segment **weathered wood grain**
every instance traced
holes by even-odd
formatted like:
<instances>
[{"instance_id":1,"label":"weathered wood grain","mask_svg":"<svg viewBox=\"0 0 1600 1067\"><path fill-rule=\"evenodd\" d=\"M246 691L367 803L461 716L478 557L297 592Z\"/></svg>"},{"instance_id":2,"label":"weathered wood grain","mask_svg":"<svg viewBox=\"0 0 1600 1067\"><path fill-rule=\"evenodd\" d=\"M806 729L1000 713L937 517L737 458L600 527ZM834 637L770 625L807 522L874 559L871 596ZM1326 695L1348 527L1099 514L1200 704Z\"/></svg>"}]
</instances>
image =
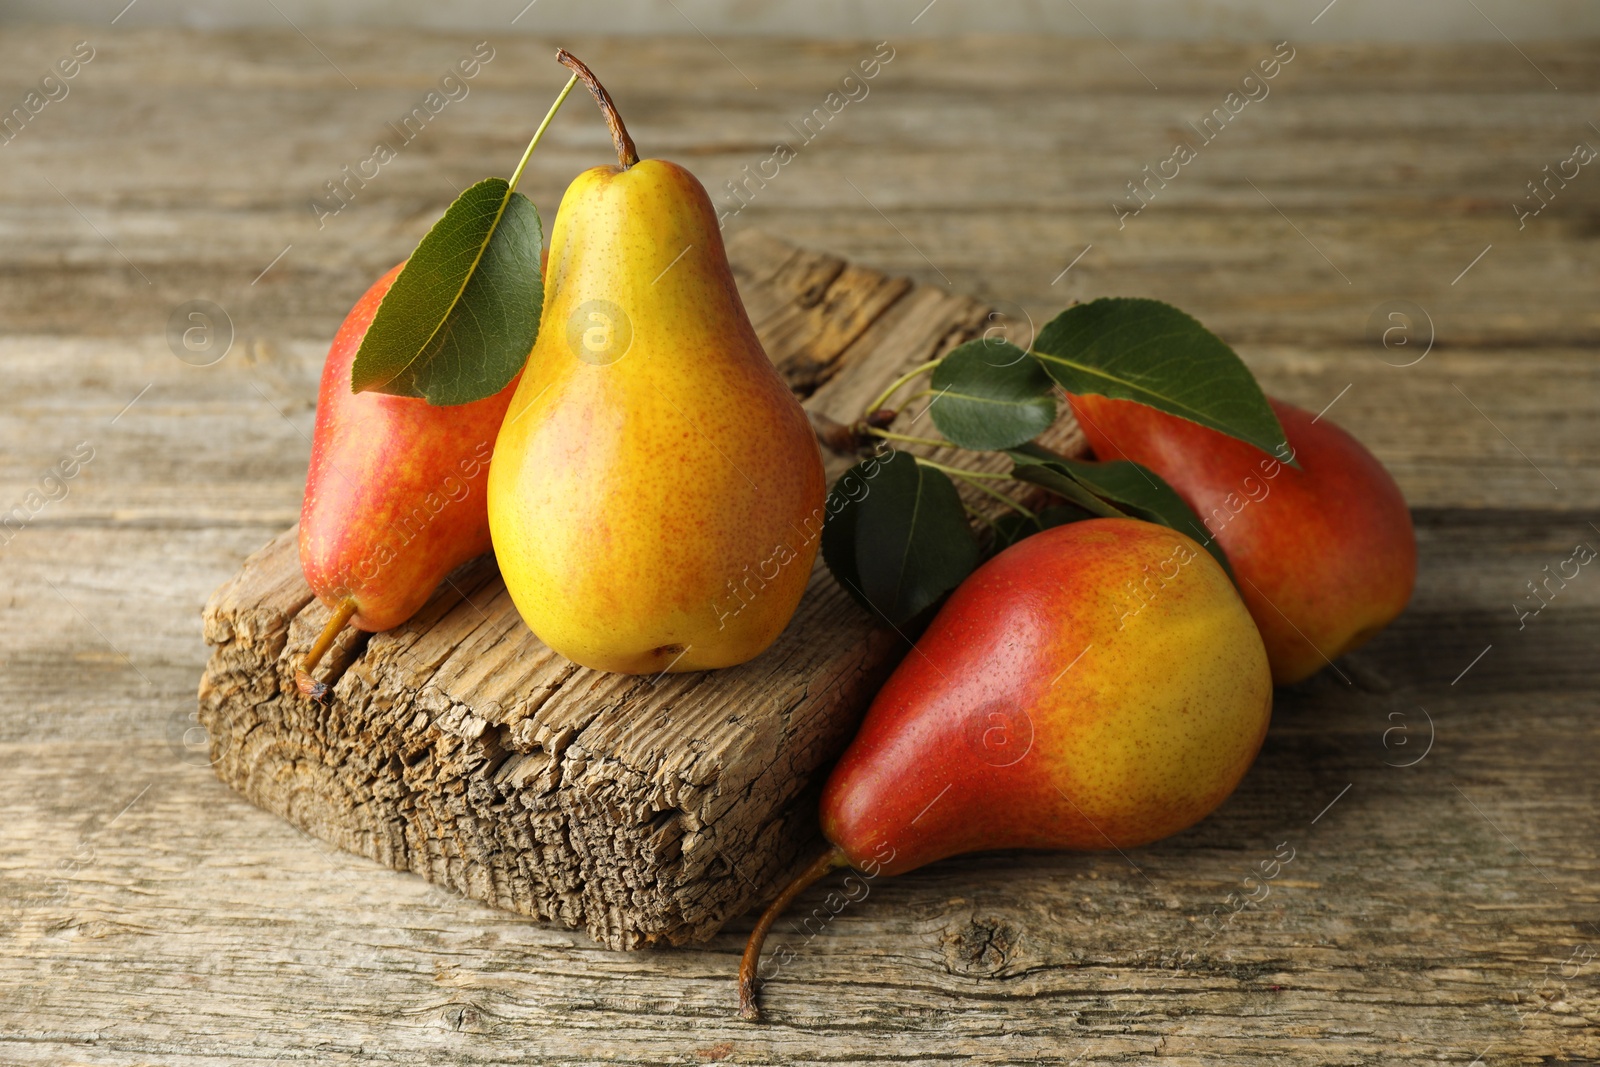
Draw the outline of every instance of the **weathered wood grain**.
<instances>
[{"instance_id":1,"label":"weathered wood grain","mask_svg":"<svg viewBox=\"0 0 1600 1067\"><path fill-rule=\"evenodd\" d=\"M205 598L298 513L318 368L336 324L371 278L401 258L460 186L509 167L563 75L548 62L555 41L509 37L466 99L320 232L304 202L478 38L307 28L314 42L362 86L357 93L296 33L123 32L122 25L0 31L0 85L13 101L76 40L91 37L102 53L36 126L0 151L0 501L17 501L79 440L94 444L96 459L0 556L0 1061L23 1063L779 1063L1580 1064L1600 1061L1597 944L1596 751L1600 586L1587 571L1521 631L1511 603L1580 539L1600 546L1595 200L1590 168L1520 232L1509 201L1588 129L1599 69L1594 42L1501 44L1304 46L1265 100L1120 232L1106 202L1271 46L1117 43L1159 91L1102 39L906 41L860 105L852 104L729 224L729 234L759 229L991 305L1015 300L1040 323L1071 298L1147 294L1190 310L1237 346L1271 392L1318 411L1351 385L1329 412L1391 466L1417 511L1422 570L1412 611L1342 671L1281 694L1266 746L1239 794L1191 832L1123 857L1005 854L956 860L874 888L815 935L780 925L771 947L799 954L769 986L764 1027L732 1019L732 974L747 918L696 947L616 954L577 931L496 910L333 847L246 803L217 780L194 716ZM759 91L689 29L681 40L563 41L602 68L646 152L685 161L713 191L760 159L873 43L716 40ZM522 183L548 217L567 177L607 157L604 129L569 101ZM161 335L173 306L199 297L225 305L238 332L233 352L208 369L179 364ZM1386 367L1364 333L1372 310L1401 295L1432 314L1439 343L1417 366ZM1281 840L1299 850L1266 899L1205 945L1204 921ZM852 403L823 381L811 403ZM1343 282L1290 222L1351 278Z\"/></svg>"}]
</instances>

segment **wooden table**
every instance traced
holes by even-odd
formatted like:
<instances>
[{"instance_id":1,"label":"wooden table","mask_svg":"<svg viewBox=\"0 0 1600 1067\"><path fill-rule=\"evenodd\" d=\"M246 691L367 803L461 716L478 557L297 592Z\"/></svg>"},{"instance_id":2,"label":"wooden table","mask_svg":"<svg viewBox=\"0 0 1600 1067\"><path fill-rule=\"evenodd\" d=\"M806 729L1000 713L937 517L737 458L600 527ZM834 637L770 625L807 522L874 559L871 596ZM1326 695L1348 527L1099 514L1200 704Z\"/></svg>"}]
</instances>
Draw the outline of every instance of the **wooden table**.
<instances>
[{"instance_id":1,"label":"wooden table","mask_svg":"<svg viewBox=\"0 0 1600 1067\"><path fill-rule=\"evenodd\" d=\"M1127 855L999 854L945 863L874 889L813 939L779 928L798 958L768 987L768 1023L750 1027L732 1013L734 966L748 919L699 948L611 953L577 932L531 924L319 845L220 786L192 732L205 596L298 513L317 372L331 331L370 279L404 255L459 187L509 168L561 79L549 40L497 35L493 61L321 229L307 203L410 110L481 37L340 31L217 34L90 27L0 33L5 108L84 38L96 56L0 153L1 511L22 508L0 547L8 609L0 618L0 1060L17 1063L476 1062L857 1062L1566 1063L1600 1058L1600 874L1595 831L1600 572L1587 565L1535 616L1527 590L1585 543L1600 548L1600 368L1593 357L1600 178L1586 166L1520 227L1513 205L1582 141L1598 146L1596 45L1307 46L1121 229L1113 208L1273 47L1031 40L893 41L894 59L807 144L794 131L874 42L566 40L608 80L644 153L683 160L716 193L787 140L796 154L730 221L1009 306L1041 323L1069 300L1106 294L1151 295L1182 305L1235 344L1272 392L1340 420L1391 466L1416 510L1422 573L1410 613L1366 650L1281 697L1266 748L1235 798L1193 831ZM549 216L569 175L606 157L604 127L579 100L562 112L522 185ZM196 299L224 307L235 335L225 359L175 358L165 334L175 308ZM1295 858L1265 885L1244 880L1283 843ZM1210 936L1205 919L1247 894L1263 898Z\"/></svg>"}]
</instances>

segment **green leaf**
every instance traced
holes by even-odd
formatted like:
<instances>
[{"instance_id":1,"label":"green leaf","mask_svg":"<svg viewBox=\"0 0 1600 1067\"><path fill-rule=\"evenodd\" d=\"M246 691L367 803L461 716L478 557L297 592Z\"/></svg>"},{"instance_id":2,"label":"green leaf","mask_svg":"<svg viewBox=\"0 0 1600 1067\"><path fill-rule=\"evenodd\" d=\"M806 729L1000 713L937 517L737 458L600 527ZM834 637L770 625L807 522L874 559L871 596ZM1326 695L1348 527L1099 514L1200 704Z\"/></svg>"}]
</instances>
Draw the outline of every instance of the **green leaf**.
<instances>
[{"instance_id":1,"label":"green leaf","mask_svg":"<svg viewBox=\"0 0 1600 1067\"><path fill-rule=\"evenodd\" d=\"M384 298L355 358L351 389L422 398L439 405L465 404L501 391L525 364L538 332L543 296L540 256L543 230L536 207L502 178L486 178L462 193L421 241Z\"/></svg>"},{"instance_id":2,"label":"green leaf","mask_svg":"<svg viewBox=\"0 0 1600 1067\"><path fill-rule=\"evenodd\" d=\"M1094 516L1101 517L1129 517L1129 513L1102 499L1079 481L1068 468L1044 461L1028 457L1018 450L1009 450L1015 462L1012 472L1014 478L1040 486L1062 497L1070 503Z\"/></svg>"},{"instance_id":3,"label":"green leaf","mask_svg":"<svg viewBox=\"0 0 1600 1067\"><path fill-rule=\"evenodd\" d=\"M1052 380L1035 358L1020 348L1002 340L979 339L964 343L946 355L932 374L930 385L937 395L929 408L935 425L948 440L962 448L985 450L1004 449L1029 441L1051 425L1057 415Z\"/></svg>"},{"instance_id":4,"label":"green leaf","mask_svg":"<svg viewBox=\"0 0 1600 1067\"><path fill-rule=\"evenodd\" d=\"M872 606L863 593L856 561L856 533L860 502L869 490L868 473L876 474L882 461L870 459L852 467L836 480L826 499L824 526L821 536L821 553L830 571L843 588L864 608L871 610Z\"/></svg>"},{"instance_id":5,"label":"green leaf","mask_svg":"<svg viewBox=\"0 0 1600 1067\"><path fill-rule=\"evenodd\" d=\"M868 461L863 467L876 463L875 471L864 472L865 490L848 521L854 525L854 561L860 594L895 626L907 622L958 585L979 563L979 551L954 484L942 472L923 466L907 453L895 452L882 459ZM839 568L833 573L845 580Z\"/></svg>"},{"instance_id":6,"label":"green leaf","mask_svg":"<svg viewBox=\"0 0 1600 1067\"><path fill-rule=\"evenodd\" d=\"M1203 546L1232 577L1231 567L1222 548L1186 502L1156 472L1132 461L1089 462L1070 459L1037 445L1026 445L1008 452L1015 462L1014 476L1058 492L1057 483L1071 482L1078 494L1087 493L1103 504L1129 516L1169 527L1187 535ZM1062 493L1075 502L1077 497Z\"/></svg>"},{"instance_id":7,"label":"green leaf","mask_svg":"<svg viewBox=\"0 0 1600 1067\"><path fill-rule=\"evenodd\" d=\"M1053 379L1069 393L1098 395L1134 401L1215 429L1277 456L1285 455L1285 433L1253 376L1232 349L1186 313L1159 301L1131 298L1105 298L1068 308L1041 329L1032 350Z\"/></svg>"}]
</instances>

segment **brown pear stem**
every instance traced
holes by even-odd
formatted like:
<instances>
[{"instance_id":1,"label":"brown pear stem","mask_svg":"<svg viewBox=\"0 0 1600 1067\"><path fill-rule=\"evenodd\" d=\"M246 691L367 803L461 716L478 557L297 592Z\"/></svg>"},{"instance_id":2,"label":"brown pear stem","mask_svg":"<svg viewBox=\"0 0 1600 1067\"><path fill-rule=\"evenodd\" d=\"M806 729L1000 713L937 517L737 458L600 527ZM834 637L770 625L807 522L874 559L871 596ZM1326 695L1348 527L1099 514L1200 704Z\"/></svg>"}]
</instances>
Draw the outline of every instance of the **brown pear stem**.
<instances>
[{"instance_id":1,"label":"brown pear stem","mask_svg":"<svg viewBox=\"0 0 1600 1067\"><path fill-rule=\"evenodd\" d=\"M323 700L327 692L327 686L314 680L310 673L321 661L358 610L354 597L346 596L336 607L328 622L295 672L296 685L305 696Z\"/></svg>"},{"instance_id":2,"label":"brown pear stem","mask_svg":"<svg viewBox=\"0 0 1600 1067\"><path fill-rule=\"evenodd\" d=\"M852 865L838 846L831 846L786 887L763 913L749 936L739 969L738 986L741 1017L749 1021L758 1021L761 1015L756 1001L760 955L767 935L775 921L802 892L834 870Z\"/></svg>"},{"instance_id":3,"label":"brown pear stem","mask_svg":"<svg viewBox=\"0 0 1600 1067\"><path fill-rule=\"evenodd\" d=\"M820 412L807 410L807 414L816 438L825 447L839 455L852 455L861 445L860 438L851 426L841 423Z\"/></svg>"},{"instance_id":4,"label":"brown pear stem","mask_svg":"<svg viewBox=\"0 0 1600 1067\"><path fill-rule=\"evenodd\" d=\"M608 92L601 84L587 65L563 48L557 51L558 61L573 71L589 90L594 97L601 110L612 136L621 167L627 169L639 162L635 146L624 125Z\"/></svg>"}]
</instances>

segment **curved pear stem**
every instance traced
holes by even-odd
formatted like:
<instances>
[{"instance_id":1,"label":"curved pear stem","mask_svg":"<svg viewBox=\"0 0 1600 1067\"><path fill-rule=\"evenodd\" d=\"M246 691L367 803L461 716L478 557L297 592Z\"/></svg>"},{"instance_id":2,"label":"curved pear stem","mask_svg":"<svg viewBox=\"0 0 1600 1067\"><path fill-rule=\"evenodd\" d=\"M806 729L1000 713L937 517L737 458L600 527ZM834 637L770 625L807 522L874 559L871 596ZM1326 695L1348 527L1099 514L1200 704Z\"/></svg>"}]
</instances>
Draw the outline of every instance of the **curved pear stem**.
<instances>
[{"instance_id":1,"label":"curved pear stem","mask_svg":"<svg viewBox=\"0 0 1600 1067\"><path fill-rule=\"evenodd\" d=\"M877 447L873 435L877 429L887 427L893 423L898 412L881 409L869 416L850 425L843 424L820 412L808 410L807 414L815 435L821 445L840 455L852 455L863 449Z\"/></svg>"},{"instance_id":2,"label":"curved pear stem","mask_svg":"<svg viewBox=\"0 0 1600 1067\"><path fill-rule=\"evenodd\" d=\"M316 681L310 673L321 661L358 610L354 597L346 596L336 607L328 622L295 672L296 686L303 695L320 701L327 697L328 685Z\"/></svg>"},{"instance_id":3,"label":"curved pear stem","mask_svg":"<svg viewBox=\"0 0 1600 1067\"><path fill-rule=\"evenodd\" d=\"M807 415L815 435L820 443L831 451L841 455L852 455L860 445L860 440L852 428L822 413L807 409Z\"/></svg>"},{"instance_id":4,"label":"curved pear stem","mask_svg":"<svg viewBox=\"0 0 1600 1067\"><path fill-rule=\"evenodd\" d=\"M627 169L639 162L635 146L624 125L608 92L601 84L587 65L563 48L557 51L558 61L573 71L584 83L594 97L601 110L612 136L621 167Z\"/></svg>"},{"instance_id":5,"label":"curved pear stem","mask_svg":"<svg viewBox=\"0 0 1600 1067\"><path fill-rule=\"evenodd\" d=\"M760 955L767 935L775 921L802 892L834 870L852 865L838 846L831 846L787 886L762 914L750 935L740 964L738 982L740 1016L749 1021L759 1021L760 1013L756 1000Z\"/></svg>"}]
</instances>

